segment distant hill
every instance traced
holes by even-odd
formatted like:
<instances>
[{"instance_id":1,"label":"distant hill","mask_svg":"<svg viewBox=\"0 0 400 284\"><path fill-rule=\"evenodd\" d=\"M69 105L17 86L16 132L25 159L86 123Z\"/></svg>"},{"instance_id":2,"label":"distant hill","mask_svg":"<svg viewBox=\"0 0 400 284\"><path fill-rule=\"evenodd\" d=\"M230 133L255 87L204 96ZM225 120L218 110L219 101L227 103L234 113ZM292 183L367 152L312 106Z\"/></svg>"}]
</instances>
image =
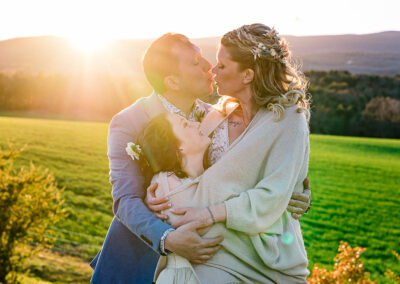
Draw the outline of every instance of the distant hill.
<instances>
[{"instance_id":1,"label":"distant hill","mask_svg":"<svg viewBox=\"0 0 400 284\"><path fill-rule=\"evenodd\" d=\"M14 72L20 70L31 72L82 72L89 70L95 70L101 72L107 72L118 75L135 75L142 74L141 59L146 49L150 45L151 39L135 40L119 40L112 43L108 48L89 57L73 47L66 39L48 36L44 37L19 38L0 41L0 72ZM303 70L327 70L336 69L347 70L353 73L362 73L384 75L400 74L400 31L389 31L380 33L360 35L296 36L284 36L289 43L295 57L299 58L303 65ZM214 63L219 38L203 38L192 40L202 48L204 56Z\"/></svg>"}]
</instances>

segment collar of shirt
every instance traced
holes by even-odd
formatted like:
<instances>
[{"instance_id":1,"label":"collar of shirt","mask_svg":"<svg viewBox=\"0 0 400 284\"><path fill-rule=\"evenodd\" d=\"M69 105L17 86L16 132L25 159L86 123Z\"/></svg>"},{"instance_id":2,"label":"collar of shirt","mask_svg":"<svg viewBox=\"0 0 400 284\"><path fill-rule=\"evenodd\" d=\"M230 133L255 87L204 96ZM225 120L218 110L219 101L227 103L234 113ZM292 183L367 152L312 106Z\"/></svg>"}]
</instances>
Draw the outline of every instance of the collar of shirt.
<instances>
[{"instance_id":1,"label":"collar of shirt","mask_svg":"<svg viewBox=\"0 0 400 284\"><path fill-rule=\"evenodd\" d=\"M166 109L168 112L180 115L181 116L186 118L186 114L185 113L170 102L160 94L157 94L163 105ZM197 106L197 104L195 103L192 108L188 118L189 121L198 121L196 114L196 112L198 108L194 106Z\"/></svg>"}]
</instances>

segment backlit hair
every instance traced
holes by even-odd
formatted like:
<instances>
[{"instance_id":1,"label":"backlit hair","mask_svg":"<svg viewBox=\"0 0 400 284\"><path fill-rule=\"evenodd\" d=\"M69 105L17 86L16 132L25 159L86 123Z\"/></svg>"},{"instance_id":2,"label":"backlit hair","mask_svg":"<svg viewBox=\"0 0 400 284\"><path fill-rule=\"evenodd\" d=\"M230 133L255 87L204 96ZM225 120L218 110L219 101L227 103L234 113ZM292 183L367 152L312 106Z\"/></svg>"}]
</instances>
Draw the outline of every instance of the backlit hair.
<instances>
[{"instance_id":1,"label":"backlit hair","mask_svg":"<svg viewBox=\"0 0 400 284\"><path fill-rule=\"evenodd\" d=\"M309 105L309 100L306 95L308 83L303 74L296 65L292 62L289 48L285 40L280 38L276 31L263 24L258 24L245 25L240 27L225 34L221 39L221 43L228 51L232 60L239 63L240 70L244 70L248 68L254 70L254 79L251 85L255 102L260 106L264 107L273 112L277 122L283 118L285 109L296 104L299 106L298 112L304 112L308 121L310 116Z\"/></svg>"},{"instance_id":2,"label":"backlit hair","mask_svg":"<svg viewBox=\"0 0 400 284\"><path fill-rule=\"evenodd\" d=\"M172 54L172 48L177 45L181 44L189 46L192 46L192 44L187 37L181 34L167 33L162 36L154 41L146 51L142 62L145 74L148 81L153 88L157 93L163 94L165 90L164 78L167 76L178 72L178 58Z\"/></svg>"},{"instance_id":3,"label":"backlit hair","mask_svg":"<svg viewBox=\"0 0 400 284\"><path fill-rule=\"evenodd\" d=\"M174 133L170 122L167 118L168 113L161 113L150 120L138 136L137 141L142 150L142 156L139 160L143 172L148 172L150 166L153 175L162 172L173 172L177 176L181 178L188 176L182 169L181 165L182 161L182 158L179 150L180 142Z\"/></svg>"}]
</instances>

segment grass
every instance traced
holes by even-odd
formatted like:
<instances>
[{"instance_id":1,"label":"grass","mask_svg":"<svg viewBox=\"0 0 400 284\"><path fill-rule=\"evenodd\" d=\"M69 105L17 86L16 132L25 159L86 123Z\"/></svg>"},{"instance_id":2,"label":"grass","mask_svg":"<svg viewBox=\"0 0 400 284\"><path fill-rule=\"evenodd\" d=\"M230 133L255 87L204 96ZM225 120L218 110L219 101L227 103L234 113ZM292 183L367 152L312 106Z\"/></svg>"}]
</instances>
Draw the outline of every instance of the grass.
<instances>
[{"instance_id":1,"label":"grass","mask_svg":"<svg viewBox=\"0 0 400 284\"><path fill-rule=\"evenodd\" d=\"M25 262L25 270L29 270L25 274L21 275L21 282L26 284L59 283L88 283L92 272L92 269L88 266L86 261L78 257L75 257L48 250L43 250L33 258L29 259ZM41 279L46 279L46 282L45 282Z\"/></svg>"},{"instance_id":2,"label":"grass","mask_svg":"<svg viewBox=\"0 0 400 284\"><path fill-rule=\"evenodd\" d=\"M361 138L332 136L312 135L309 174L311 181L313 204L311 211L301 219L303 233L311 268L314 263L331 268L340 240L346 241L352 246L366 246L367 250L362 256L367 270L380 282L384 281L383 273L389 268L399 273L400 267L391 251L400 251L400 185L400 140ZM13 142L15 147L21 147L27 143L27 148L17 161L17 166L27 166L31 160L36 165L41 165L53 171L60 186L66 186L64 196L70 216L57 225L57 238L55 247L51 252L47 252L47 262L38 256L27 262L27 267L31 269L30 276L35 275L44 281L69 282L79 283L89 279L91 271L83 269L74 269L62 263L68 263L75 267L81 267L93 257L101 245L112 217L111 187L108 181L108 163L106 152L107 123L97 123L4 117L0 117L0 146L5 147L8 142ZM52 254L61 259L61 264L51 260ZM53 273L59 275L58 279L52 278ZM70 259L70 254L77 257Z\"/></svg>"}]
</instances>

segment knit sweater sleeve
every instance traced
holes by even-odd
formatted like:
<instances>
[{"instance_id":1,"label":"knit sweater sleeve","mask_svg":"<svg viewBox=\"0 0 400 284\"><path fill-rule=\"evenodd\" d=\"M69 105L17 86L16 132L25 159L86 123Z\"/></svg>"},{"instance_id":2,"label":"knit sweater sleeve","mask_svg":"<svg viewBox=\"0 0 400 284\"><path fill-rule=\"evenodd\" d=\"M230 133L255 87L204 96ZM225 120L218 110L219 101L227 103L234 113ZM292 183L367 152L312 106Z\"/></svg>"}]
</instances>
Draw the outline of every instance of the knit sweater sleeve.
<instances>
[{"instance_id":1,"label":"knit sweater sleeve","mask_svg":"<svg viewBox=\"0 0 400 284\"><path fill-rule=\"evenodd\" d=\"M279 133L271 146L269 153L266 159L262 177L255 187L242 192L239 196L224 201L227 213L226 222L227 228L252 234L256 234L265 232L280 219L286 209L295 186L301 182L303 178L301 174L306 174L308 163L308 151L309 147L308 128L305 120L295 120L294 123L282 123Z\"/></svg>"}]
</instances>

